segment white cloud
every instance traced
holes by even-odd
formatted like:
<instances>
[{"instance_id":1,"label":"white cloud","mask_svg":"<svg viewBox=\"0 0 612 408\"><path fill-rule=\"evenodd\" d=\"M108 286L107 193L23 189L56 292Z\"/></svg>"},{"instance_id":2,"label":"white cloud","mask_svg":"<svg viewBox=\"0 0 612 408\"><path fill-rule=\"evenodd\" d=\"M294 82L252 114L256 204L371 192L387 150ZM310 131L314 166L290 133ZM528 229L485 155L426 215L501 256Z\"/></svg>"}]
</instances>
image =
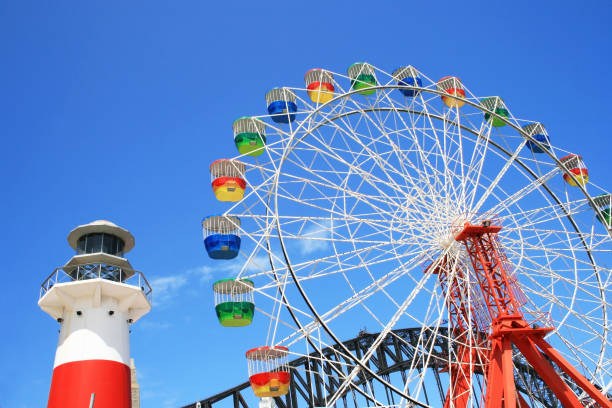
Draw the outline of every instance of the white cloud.
<instances>
[{"instance_id":1,"label":"white cloud","mask_svg":"<svg viewBox=\"0 0 612 408\"><path fill-rule=\"evenodd\" d=\"M176 295L179 290L187 284L187 278L186 274L172 275L174 276L156 278L152 279L150 283L153 290L153 297L156 307L162 307L168 304Z\"/></svg>"},{"instance_id":2,"label":"white cloud","mask_svg":"<svg viewBox=\"0 0 612 408\"><path fill-rule=\"evenodd\" d=\"M251 258L251 259L245 269L245 271L250 272L266 271L270 270L270 261L268 255L258 255Z\"/></svg>"},{"instance_id":3,"label":"white cloud","mask_svg":"<svg viewBox=\"0 0 612 408\"><path fill-rule=\"evenodd\" d=\"M170 398L166 398L163 403L164 403L164 408L175 408L178 404L178 398L174 397L172 399L172 397Z\"/></svg>"},{"instance_id":4,"label":"white cloud","mask_svg":"<svg viewBox=\"0 0 612 408\"><path fill-rule=\"evenodd\" d=\"M243 273L248 272L258 272L271 270L270 269L269 257L266 255L256 255L247 262L242 260L235 262L220 264L220 266L217 270L225 272L231 275L236 275L242 271Z\"/></svg>"},{"instance_id":5,"label":"white cloud","mask_svg":"<svg viewBox=\"0 0 612 408\"><path fill-rule=\"evenodd\" d=\"M212 267L205 265L199 266L194 268L188 269L185 273L186 276L194 276L199 277L200 283L207 283L212 280L212 277L214 270Z\"/></svg>"},{"instance_id":6,"label":"white cloud","mask_svg":"<svg viewBox=\"0 0 612 408\"><path fill-rule=\"evenodd\" d=\"M181 273L175 274L171 276L154 278L150 282L153 292L153 296L154 306L157 308L162 308L169 305L171 302L179 296L179 292L194 278L198 278L199 284L206 284L212 279L212 275L214 271L212 267L204 265L193 268L191 268Z\"/></svg>"},{"instance_id":7,"label":"white cloud","mask_svg":"<svg viewBox=\"0 0 612 408\"><path fill-rule=\"evenodd\" d=\"M164 330L170 328L171 324L167 322L163 322L154 321L150 319L145 319L141 322L139 322L139 328L144 329L160 330Z\"/></svg>"},{"instance_id":8,"label":"white cloud","mask_svg":"<svg viewBox=\"0 0 612 408\"><path fill-rule=\"evenodd\" d=\"M330 225L314 224L304 228L300 235L302 237L297 241L299 246L300 251L303 255L310 254L314 252L326 249L329 247L330 230Z\"/></svg>"}]
</instances>

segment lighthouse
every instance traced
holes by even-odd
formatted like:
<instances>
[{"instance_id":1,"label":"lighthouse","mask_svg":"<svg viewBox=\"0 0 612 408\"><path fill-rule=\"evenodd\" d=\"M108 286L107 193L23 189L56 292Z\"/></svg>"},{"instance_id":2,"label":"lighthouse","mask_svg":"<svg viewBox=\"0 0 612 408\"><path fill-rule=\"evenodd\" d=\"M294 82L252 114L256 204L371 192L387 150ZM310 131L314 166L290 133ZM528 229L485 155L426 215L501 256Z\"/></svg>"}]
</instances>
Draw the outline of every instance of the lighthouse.
<instances>
[{"instance_id":1,"label":"lighthouse","mask_svg":"<svg viewBox=\"0 0 612 408\"><path fill-rule=\"evenodd\" d=\"M77 252L65 265L55 269L43 283L38 303L41 309L58 321L60 329L47 408L131 408L131 379L129 338L130 326L151 309L151 288L143 274L133 269L129 261L123 256L135 246L134 238L130 232L108 221L99 220L75 228L68 236L68 243Z\"/></svg>"}]
</instances>

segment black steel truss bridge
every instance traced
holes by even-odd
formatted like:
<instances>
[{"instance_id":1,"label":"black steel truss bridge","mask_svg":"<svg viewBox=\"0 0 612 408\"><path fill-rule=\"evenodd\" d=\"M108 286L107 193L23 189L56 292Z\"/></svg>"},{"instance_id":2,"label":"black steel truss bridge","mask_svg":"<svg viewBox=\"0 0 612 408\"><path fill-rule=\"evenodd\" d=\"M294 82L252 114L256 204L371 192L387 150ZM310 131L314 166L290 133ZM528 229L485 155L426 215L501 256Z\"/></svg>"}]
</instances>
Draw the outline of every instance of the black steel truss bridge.
<instances>
[{"instance_id":1,"label":"black steel truss bridge","mask_svg":"<svg viewBox=\"0 0 612 408\"><path fill-rule=\"evenodd\" d=\"M419 370L427 369L431 370L433 382L424 388L422 401L430 407L442 407L448 383L447 374L443 372L448 349L448 329L438 328L436 332L423 327L394 330L387 335L377 348L367 364L375 375L393 384L406 379L406 370L414 369L415 353L420 340L420 344L434 342L433 352L427 366L415 367ZM322 349L322 356L317 352L295 359L289 363L292 369L290 391L286 396L274 398L277 408L325 407L327 398L331 397L340 386L336 369L340 367L348 377L347 367L352 367L354 362L346 358L339 352L337 347L332 346ZM350 386L335 403L334 408L355 408L377 405L365 399L355 388L359 388L386 406L399 406L399 397L378 382L376 378L362 369ZM560 408L560 404L546 384L524 360L516 357L514 361L517 391L521 392L532 407ZM250 385L247 381L217 394L181 407L184 408L258 408L250 404L246 401L254 399L250 396L246 399L244 393L251 393ZM361 331L358 336L343 343L357 358L361 358L372 346L379 334ZM578 396L582 394L580 389L572 385L571 379L565 378ZM482 377L479 381L474 381L475 387L482 387ZM585 406L593 406L585 399ZM483 389L478 389L473 392L481 393Z\"/></svg>"}]
</instances>

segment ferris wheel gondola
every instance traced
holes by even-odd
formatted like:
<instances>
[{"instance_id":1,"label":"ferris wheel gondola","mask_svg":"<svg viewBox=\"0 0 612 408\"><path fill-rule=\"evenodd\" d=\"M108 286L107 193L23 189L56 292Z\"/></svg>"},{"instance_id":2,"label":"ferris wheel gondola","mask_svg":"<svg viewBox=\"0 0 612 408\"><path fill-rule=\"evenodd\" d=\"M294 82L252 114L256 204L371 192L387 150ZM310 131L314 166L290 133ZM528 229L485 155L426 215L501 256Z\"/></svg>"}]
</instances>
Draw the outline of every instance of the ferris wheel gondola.
<instances>
[{"instance_id":1,"label":"ferris wheel gondola","mask_svg":"<svg viewBox=\"0 0 612 408\"><path fill-rule=\"evenodd\" d=\"M522 130L531 138L527 140L526 145L533 153L545 153L545 148L549 148L549 137L545 128L541 123L531 123L522 127Z\"/></svg>"},{"instance_id":2,"label":"ferris wheel gondola","mask_svg":"<svg viewBox=\"0 0 612 408\"><path fill-rule=\"evenodd\" d=\"M246 182L243 177L245 170L245 164L239 161L235 160L219 159L210 164L210 170L212 186L216 198L220 201L227 201L234 202L239 201L243 198L246 187Z\"/></svg>"},{"instance_id":3,"label":"ferris wheel gondola","mask_svg":"<svg viewBox=\"0 0 612 408\"><path fill-rule=\"evenodd\" d=\"M219 321L222 326L231 327L239 327L246 326L252 323L255 308L253 294L253 282L247 279L238 279L228 278L217 281L213 285L213 290L215 294L215 310Z\"/></svg>"},{"instance_id":4,"label":"ferris wheel gondola","mask_svg":"<svg viewBox=\"0 0 612 408\"><path fill-rule=\"evenodd\" d=\"M241 239L238 232L241 224L240 219L234 216L220 215L214 215L206 217L202 222L204 234L204 244L210 258L215 259L232 259L236 257L240 251Z\"/></svg>"}]
</instances>

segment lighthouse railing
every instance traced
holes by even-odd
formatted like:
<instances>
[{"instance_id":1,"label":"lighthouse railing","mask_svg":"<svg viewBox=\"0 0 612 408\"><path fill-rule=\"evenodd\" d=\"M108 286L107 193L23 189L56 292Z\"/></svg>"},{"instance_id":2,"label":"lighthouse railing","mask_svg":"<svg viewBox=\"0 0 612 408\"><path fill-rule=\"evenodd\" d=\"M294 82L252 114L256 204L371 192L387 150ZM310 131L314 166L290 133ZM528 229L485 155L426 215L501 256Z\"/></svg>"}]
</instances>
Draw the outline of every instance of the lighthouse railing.
<instances>
[{"instance_id":1,"label":"lighthouse railing","mask_svg":"<svg viewBox=\"0 0 612 408\"><path fill-rule=\"evenodd\" d=\"M41 285L40 294L40 299L55 285L65 283L95 279L103 279L134 286L139 286L150 303L152 300L152 288L143 273L139 271L122 267L116 265L101 263L90 263L88 264L75 265L68 267L59 267L54 270Z\"/></svg>"}]
</instances>

